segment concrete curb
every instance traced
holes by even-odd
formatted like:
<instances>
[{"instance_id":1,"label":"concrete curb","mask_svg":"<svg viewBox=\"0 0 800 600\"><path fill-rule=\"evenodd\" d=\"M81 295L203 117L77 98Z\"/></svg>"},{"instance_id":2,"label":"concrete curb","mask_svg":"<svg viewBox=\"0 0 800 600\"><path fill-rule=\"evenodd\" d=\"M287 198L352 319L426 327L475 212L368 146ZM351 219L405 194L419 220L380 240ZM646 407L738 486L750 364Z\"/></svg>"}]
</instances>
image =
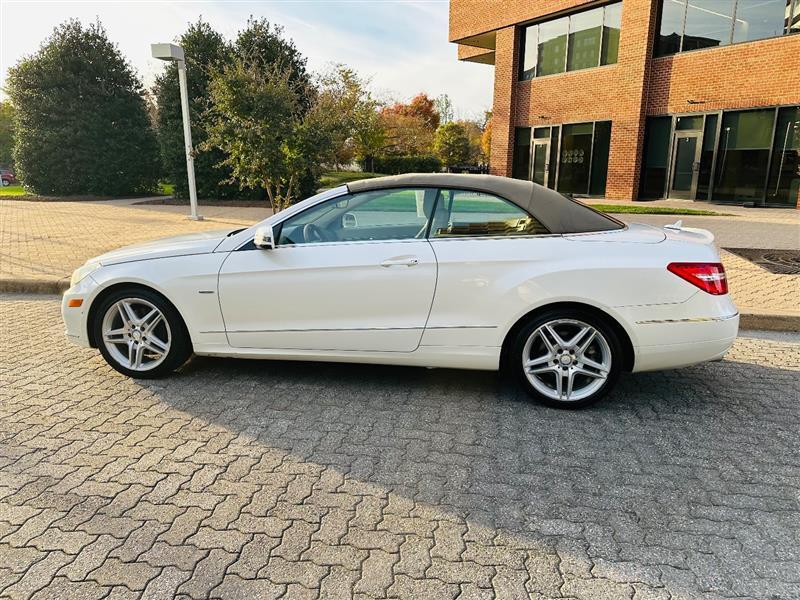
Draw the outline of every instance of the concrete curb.
<instances>
[{"instance_id":1,"label":"concrete curb","mask_svg":"<svg viewBox=\"0 0 800 600\"><path fill-rule=\"evenodd\" d=\"M19 293L42 294L61 294L71 286L69 280L45 280L23 279L0 279L0 293Z\"/></svg>"},{"instance_id":2,"label":"concrete curb","mask_svg":"<svg viewBox=\"0 0 800 600\"><path fill-rule=\"evenodd\" d=\"M763 311L754 311L750 309L742 309L740 313L740 330L759 330L793 332L800 332L800 314L791 314ZM69 281L63 280L4 279L0 279L0 293L58 294L62 293L69 288Z\"/></svg>"},{"instance_id":3,"label":"concrete curb","mask_svg":"<svg viewBox=\"0 0 800 600\"><path fill-rule=\"evenodd\" d=\"M764 330L771 331L800 332L800 314L789 314L741 311L740 316L740 329L745 330Z\"/></svg>"}]
</instances>

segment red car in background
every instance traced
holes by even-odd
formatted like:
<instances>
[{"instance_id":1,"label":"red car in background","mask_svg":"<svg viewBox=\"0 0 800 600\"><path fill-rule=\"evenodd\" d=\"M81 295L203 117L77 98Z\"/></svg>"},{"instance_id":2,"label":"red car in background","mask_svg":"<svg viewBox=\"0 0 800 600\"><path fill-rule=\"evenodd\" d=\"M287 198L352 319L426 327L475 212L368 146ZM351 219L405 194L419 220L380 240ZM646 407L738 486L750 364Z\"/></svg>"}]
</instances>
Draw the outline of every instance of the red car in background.
<instances>
[{"instance_id":1,"label":"red car in background","mask_svg":"<svg viewBox=\"0 0 800 600\"><path fill-rule=\"evenodd\" d=\"M2 186L6 186L16 184L17 180L14 174L10 169L0 168L0 177L2 180Z\"/></svg>"}]
</instances>

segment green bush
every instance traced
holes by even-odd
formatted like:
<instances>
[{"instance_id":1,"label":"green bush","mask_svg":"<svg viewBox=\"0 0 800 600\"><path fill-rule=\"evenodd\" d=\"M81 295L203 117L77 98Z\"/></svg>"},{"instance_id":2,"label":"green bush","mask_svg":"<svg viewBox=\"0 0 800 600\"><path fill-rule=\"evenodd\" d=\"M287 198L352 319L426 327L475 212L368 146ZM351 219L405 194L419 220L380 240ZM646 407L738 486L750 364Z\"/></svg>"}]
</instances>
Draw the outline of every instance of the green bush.
<instances>
[{"instance_id":1,"label":"green bush","mask_svg":"<svg viewBox=\"0 0 800 600\"><path fill-rule=\"evenodd\" d=\"M15 154L16 172L27 190L42 195L71 195L76 194L120 196L149 193L155 190L159 178L160 164L156 138L150 122L140 82L115 45L110 42L99 22L85 27L74 19L57 27L36 53L23 59L8 72L7 91L16 109L16 135Z\"/></svg>"},{"instance_id":2,"label":"green bush","mask_svg":"<svg viewBox=\"0 0 800 600\"><path fill-rule=\"evenodd\" d=\"M439 172L442 167L442 163L437 157L429 155L417 155L415 156L391 156L377 157L373 159L372 170L376 172L388 174L419 173Z\"/></svg>"}]
</instances>

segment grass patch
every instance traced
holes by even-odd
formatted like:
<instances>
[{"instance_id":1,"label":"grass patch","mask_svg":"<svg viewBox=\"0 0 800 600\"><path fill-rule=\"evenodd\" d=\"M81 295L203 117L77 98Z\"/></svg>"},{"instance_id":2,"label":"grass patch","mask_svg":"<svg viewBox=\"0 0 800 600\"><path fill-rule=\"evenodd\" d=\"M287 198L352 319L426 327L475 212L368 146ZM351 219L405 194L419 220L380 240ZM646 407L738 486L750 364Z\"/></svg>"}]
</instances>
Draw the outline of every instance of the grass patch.
<instances>
[{"instance_id":1,"label":"grass patch","mask_svg":"<svg viewBox=\"0 0 800 600\"><path fill-rule=\"evenodd\" d=\"M384 176L383 174L366 172L348 171L326 171L320 178L320 189L323 190L332 188L354 181Z\"/></svg>"},{"instance_id":2,"label":"grass patch","mask_svg":"<svg viewBox=\"0 0 800 600\"><path fill-rule=\"evenodd\" d=\"M731 214L699 209L679 208L641 205L635 204L628 205L606 204L592 204L588 205L599 211L607 213L637 214L676 215L703 216L736 216Z\"/></svg>"},{"instance_id":3,"label":"grass patch","mask_svg":"<svg viewBox=\"0 0 800 600\"><path fill-rule=\"evenodd\" d=\"M12 197L25 196L26 193L21 185L18 184L14 185L4 186L0 187L0 197Z\"/></svg>"}]
</instances>

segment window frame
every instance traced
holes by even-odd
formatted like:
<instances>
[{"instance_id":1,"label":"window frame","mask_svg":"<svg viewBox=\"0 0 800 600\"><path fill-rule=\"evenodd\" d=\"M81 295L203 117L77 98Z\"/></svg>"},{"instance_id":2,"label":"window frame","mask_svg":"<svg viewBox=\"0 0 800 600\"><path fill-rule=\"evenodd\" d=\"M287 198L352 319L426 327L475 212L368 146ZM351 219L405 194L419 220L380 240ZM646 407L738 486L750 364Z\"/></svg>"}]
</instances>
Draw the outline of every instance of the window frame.
<instances>
[{"instance_id":1,"label":"window frame","mask_svg":"<svg viewBox=\"0 0 800 600\"><path fill-rule=\"evenodd\" d=\"M311 210L317 209L322 205L330 202L334 203L353 196L381 191L386 192L408 190L436 190L436 197L433 204L432 215L435 210L441 188L434 186L394 186L396 187L378 188L354 193L348 189L345 193L329 198L324 199L302 210L288 215L283 219L272 225L274 237L276 241L275 249L295 247L314 246L325 246L347 244L405 243L427 240L432 219L428 217L425 226L425 237L352 240L336 240L316 242L296 243L280 243L283 227L289 219L297 218Z\"/></svg>"},{"instance_id":2,"label":"window frame","mask_svg":"<svg viewBox=\"0 0 800 600\"><path fill-rule=\"evenodd\" d=\"M603 3L598 6L592 6L550 18L545 17L540 19L524 23L517 26L519 41L517 45L518 59L517 82L530 81L542 77L546 77L616 65L619 61L619 47L617 51L617 62L603 64L602 60L603 52L603 45L606 39L606 7L623 4L623 0ZM572 17L595 10L601 11L601 34L597 57L597 64L593 66L570 70L568 69L570 45L570 37L572 33ZM564 18L567 22L567 30L565 46L563 71L546 75L540 75L538 68L538 43L540 38L539 25L556 21ZM528 45L528 30L536 26L536 58L535 63L531 69L534 74L530 77L523 77L525 70L525 51ZM622 24L620 18L620 31Z\"/></svg>"},{"instance_id":3,"label":"window frame","mask_svg":"<svg viewBox=\"0 0 800 600\"><path fill-rule=\"evenodd\" d=\"M534 214L515 203L500 195L494 192L488 192L466 187L451 186L449 187L439 187L434 205L431 214L435 216L439 207L439 203L445 191L459 192L468 192L484 194L500 200L516 208L530 218L536 221L547 233L535 234L511 235L460 235L436 237L431 235L431 231L434 219L430 217L426 234L426 239L430 242L437 241L447 241L470 240L525 239L551 237L562 237L562 234L552 233Z\"/></svg>"},{"instance_id":4,"label":"window frame","mask_svg":"<svg viewBox=\"0 0 800 600\"><path fill-rule=\"evenodd\" d=\"M727 42L723 45L684 50L684 39L686 35L686 27L689 3L692 0L681 0L683 7L683 11L681 23L679 48L676 52L660 54L658 52L658 41L661 31L664 3L671 0L660 0L658 6L656 33L654 36L652 54L655 59L672 56L686 52L695 52L718 49L724 47L755 42L800 34L800 29L792 32L792 24L794 20L800 13L800 0L793 0L789 10L788 25L784 25L783 34L747 40L735 41L736 21L739 5L742 0L732 0L733 6L730 31Z\"/></svg>"}]
</instances>

